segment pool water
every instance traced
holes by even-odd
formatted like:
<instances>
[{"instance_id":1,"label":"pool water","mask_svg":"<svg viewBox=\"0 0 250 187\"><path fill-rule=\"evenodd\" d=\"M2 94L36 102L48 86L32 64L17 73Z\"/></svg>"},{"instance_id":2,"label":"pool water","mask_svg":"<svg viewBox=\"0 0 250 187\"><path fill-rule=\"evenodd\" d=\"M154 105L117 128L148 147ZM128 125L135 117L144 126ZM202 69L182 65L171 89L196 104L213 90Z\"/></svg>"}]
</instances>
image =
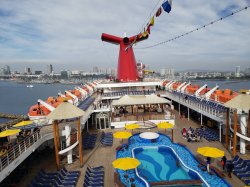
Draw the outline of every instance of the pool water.
<instances>
[{"instance_id":1,"label":"pool water","mask_svg":"<svg viewBox=\"0 0 250 187\"><path fill-rule=\"evenodd\" d=\"M192 154L187 148L180 145L172 142L170 138L164 134L160 134L159 138L155 141L145 141L141 138L140 138L139 134L135 134L130 137L128 141L129 145L127 149L118 150L116 157L118 158L133 157L138 158L137 155L140 157L141 152L145 149L158 148L159 146L159 152L164 151L160 148L166 148L172 152L173 157L177 157L180 162L181 167L183 166L184 171L187 171L188 175L193 179L200 179L202 182L202 187L231 187L231 185L225 180L217 175L211 175L207 172L198 167L198 162ZM130 187L131 183L124 177L128 175L129 179L133 178L136 180L132 183L137 187L149 187L150 185L149 180L155 180L149 176L160 176L161 176L162 168L166 168L165 160L162 162L158 163L158 168L154 166L147 166L147 168L154 167L152 175L149 170L147 170L141 166L134 170L122 171L124 170L117 170L119 177L123 184ZM160 159L155 156L150 156L150 159L145 161L156 162L156 164ZM168 174L170 179L175 177L174 175ZM179 187L184 185L175 185ZM163 153L164 156L168 154ZM143 165L143 158L141 161ZM196 186L194 185L187 185L190 186Z\"/></svg>"},{"instance_id":2,"label":"pool water","mask_svg":"<svg viewBox=\"0 0 250 187\"><path fill-rule=\"evenodd\" d=\"M149 182L167 181L180 180L192 180L199 179L199 177L193 173L189 172L186 168L182 167L178 159L170 148L164 147L152 147L148 148L138 148L134 151L136 159L140 160L141 164L138 169L138 174Z\"/></svg>"}]
</instances>

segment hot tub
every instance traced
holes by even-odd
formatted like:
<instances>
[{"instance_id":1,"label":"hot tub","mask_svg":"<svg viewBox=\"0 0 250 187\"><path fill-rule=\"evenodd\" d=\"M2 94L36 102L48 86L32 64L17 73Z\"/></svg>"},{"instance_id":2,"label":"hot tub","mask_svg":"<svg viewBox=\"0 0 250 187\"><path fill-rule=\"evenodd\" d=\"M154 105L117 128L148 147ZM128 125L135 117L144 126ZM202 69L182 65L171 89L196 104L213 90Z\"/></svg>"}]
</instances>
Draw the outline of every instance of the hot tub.
<instances>
[{"instance_id":1,"label":"hot tub","mask_svg":"<svg viewBox=\"0 0 250 187\"><path fill-rule=\"evenodd\" d=\"M159 134L154 132L142 132L144 133L140 133L139 136L144 142L156 142L159 137Z\"/></svg>"}]
</instances>

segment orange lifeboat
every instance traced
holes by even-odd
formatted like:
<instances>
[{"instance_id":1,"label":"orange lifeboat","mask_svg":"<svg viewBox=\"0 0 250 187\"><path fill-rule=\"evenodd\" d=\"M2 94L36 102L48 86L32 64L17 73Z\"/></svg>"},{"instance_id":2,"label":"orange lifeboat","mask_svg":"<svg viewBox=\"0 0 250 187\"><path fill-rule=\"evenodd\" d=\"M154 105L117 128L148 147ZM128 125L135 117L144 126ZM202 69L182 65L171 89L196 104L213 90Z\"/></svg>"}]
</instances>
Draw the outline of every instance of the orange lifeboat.
<instances>
[{"instance_id":1,"label":"orange lifeboat","mask_svg":"<svg viewBox=\"0 0 250 187\"><path fill-rule=\"evenodd\" d=\"M29 116L32 120L32 117L37 117L35 118L43 117L49 114L51 111L44 106L40 104L36 104L36 105L31 106L28 113Z\"/></svg>"},{"instance_id":2,"label":"orange lifeboat","mask_svg":"<svg viewBox=\"0 0 250 187\"><path fill-rule=\"evenodd\" d=\"M90 83L86 83L87 85L94 89L94 86Z\"/></svg>"},{"instance_id":3,"label":"orange lifeboat","mask_svg":"<svg viewBox=\"0 0 250 187\"><path fill-rule=\"evenodd\" d=\"M211 95L210 99L213 100L223 103L224 103L230 100L239 94L235 92L233 92L233 91L229 89L224 89L226 90L217 90L212 94Z\"/></svg>"},{"instance_id":4,"label":"orange lifeboat","mask_svg":"<svg viewBox=\"0 0 250 187\"><path fill-rule=\"evenodd\" d=\"M222 103L224 103L230 100L239 94L235 92L233 92L233 91L229 89L225 89L221 95L219 97L219 101Z\"/></svg>"},{"instance_id":5,"label":"orange lifeboat","mask_svg":"<svg viewBox=\"0 0 250 187\"><path fill-rule=\"evenodd\" d=\"M165 87L166 84L170 82L168 81L169 80L165 81L162 83L162 87Z\"/></svg>"},{"instance_id":6,"label":"orange lifeboat","mask_svg":"<svg viewBox=\"0 0 250 187\"><path fill-rule=\"evenodd\" d=\"M174 90L175 90L183 83L179 82L177 82L172 85L173 89Z\"/></svg>"},{"instance_id":7,"label":"orange lifeboat","mask_svg":"<svg viewBox=\"0 0 250 187\"><path fill-rule=\"evenodd\" d=\"M200 93L200 95L203 95L209 91L210 91L210 88L204 88Z\"/></svg>"},{"instance_id":8,"label":"orange lifeboat","mask_svg":"<svg viewBox=\"0 0 250 187\"><path fill-rule=\"evenodd\" d=\"M70 92L79 98L81 98L81 94L79 90L71 90Z\"/></svg>"},{"instance_id":9,"label":"orange lifeboat","mask_svg":"<svg viewBox=\"0 0 250 187\"><path fill-rule=\"evenodd\" d=\"M81 87L81 88L89 93L91 91L86 87L85 86Z\"/></svg>"},{"instance_id":10,"label":"orange lifeboat","mask_svg":"<svg viewBox=\"0 0 250 187\"><path fill-rule=\"evenodd\" d=\"M186 92L193 95L196 91L200 88L199 85L189 85L188 87L187 85Z\"/></svg>"}]
</instances>

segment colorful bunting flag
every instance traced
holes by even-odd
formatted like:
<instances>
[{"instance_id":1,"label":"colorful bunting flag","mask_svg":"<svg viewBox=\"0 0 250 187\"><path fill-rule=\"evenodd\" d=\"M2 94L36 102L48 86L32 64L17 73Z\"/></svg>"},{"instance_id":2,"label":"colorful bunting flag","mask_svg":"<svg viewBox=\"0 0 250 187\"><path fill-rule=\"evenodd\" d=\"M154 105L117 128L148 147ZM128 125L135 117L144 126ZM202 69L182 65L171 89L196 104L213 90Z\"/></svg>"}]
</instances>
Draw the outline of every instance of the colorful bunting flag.
<instances>
[{"instance_id":1,"label":"colorful bunting flag","mask_svg":"<svg viewBox=\"0 0 250 187\"><path fill-rule=\"evenodd\" d=\"M160 7L157 11L155 16L158 17L160 16L162 12L162 8Z\"/></svg>"},{"instance_id":2,"label":"colorful bunting flag","mask_svg":"<svg viewBox=\"0 0 250 187\"><path fill-rule=\"evenodd\" d=\"M151 25L148 25L146 30L148 33L149 35L150 33L150 29Z\"/></svg>"},{"instance_id":3,"label":"colorful bunting flag","mask_svg":"<svg viewBox=\"0 0 250 187\"><path fill-rule=\"evenodd\" d=\"M164 10L165 11L168 13L171 11L172 4L172 0L169 0L165 1L162 5L162 7Z\"/></svg>"},{"instance_id":4,"label":"colorful bunting flag","mask_svg":"<svg viewBox=\"0 0 250 187\"><path fill-rule=\"evenodd\" d=\"M149 35L148 31L144 31L142 34L142 38L143 36L144 38L148 36Z\"/></svg>"},{"instance_id":5,"label":"colorful bunting flag","mask_svg":"<svg viewBox=\"0 0 250 187\"><path fill-rule=\"evenodd\" d=\"M150 20L150 21L149 25L152 26L154 26L154 15Z\"/></svg>"}]
</instances>

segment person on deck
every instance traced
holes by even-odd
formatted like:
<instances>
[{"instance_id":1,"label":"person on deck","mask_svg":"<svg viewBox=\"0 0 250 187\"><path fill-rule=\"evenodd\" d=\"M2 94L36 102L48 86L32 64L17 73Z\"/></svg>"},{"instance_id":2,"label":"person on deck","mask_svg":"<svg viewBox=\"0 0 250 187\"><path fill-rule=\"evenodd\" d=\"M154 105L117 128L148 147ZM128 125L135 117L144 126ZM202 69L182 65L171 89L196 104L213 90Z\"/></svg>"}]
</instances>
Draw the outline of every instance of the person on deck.
<instances>
[{"instance_id":1,"label":"person on deck","mask_svg":"<svg viewBox=\"0 0 250 187\"><path fill-rule=\"evenodd\" d=\"M210 172L210 170L211 158L209 157L207 157L207 163L206 161L207 167L207 171Z\"/></svg>"},{"instance_id":2,"label":"person on deck","mask_svg":"<svg viewBox=\"0 0 250 187\"><path fill-rule=\"evenodd\" d=\"M228 177L231 178L232 178L231 174L234 168L234 166L232 162L229 162L227 165Z\"/></svg>"},{"instance_id":3,"label":"person on deck","mask_svg":"<svg viewBox=\"0 0 250 187\"><path fill-rule=\"evenodd\" d=\"M225 169L225 167L227 159L226 156L223 156L221 160L221 164L224 171Z\"/></svg>"},{"instance_id":4,"label":"person on deck","mask_svg":"<svg viewBox=\"0 0 250 187\"><path fill-rule=\"evenodd\" d=\"M186 128L184 127L182 131L182 134L185 139L187 135L187 133Z\"/></svg>"}]
</instances>

